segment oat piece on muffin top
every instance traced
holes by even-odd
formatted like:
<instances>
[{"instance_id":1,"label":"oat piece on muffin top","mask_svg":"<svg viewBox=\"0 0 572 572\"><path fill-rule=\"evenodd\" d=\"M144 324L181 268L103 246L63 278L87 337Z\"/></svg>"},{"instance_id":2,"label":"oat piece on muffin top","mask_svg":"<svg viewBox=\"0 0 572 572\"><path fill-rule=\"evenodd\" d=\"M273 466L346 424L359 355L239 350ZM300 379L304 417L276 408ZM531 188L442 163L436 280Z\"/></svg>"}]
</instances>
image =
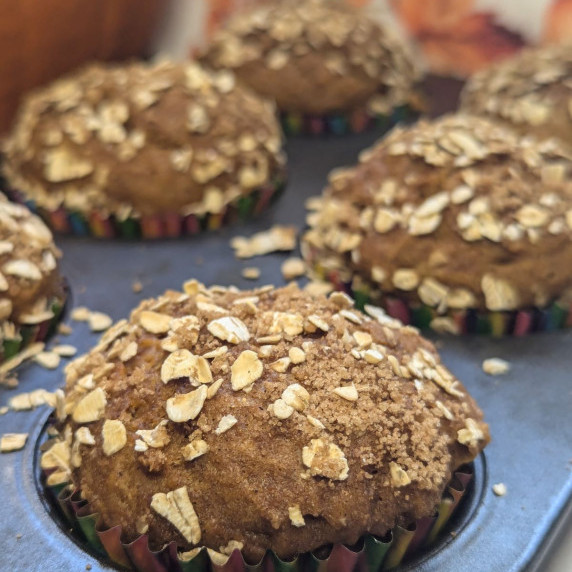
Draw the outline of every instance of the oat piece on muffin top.
<instances>
[{"instance_id":1,"label":"oat piece on muffin top","mask_svg":"<svg viewBox=\"0 0 572 572\"><path fill-rule=\"evenodd\" d=\"M158 64L135 63L116 65L93 64L39 90L25 99L7 145L3 169L10 186L51 212L63 205L68 211L112 213L121 220L131 216L171 213L185 214L218 213L230 202L272 181L283 169L282 137L273 104L235 84L235 79L231 72L207 72L196 63L180 64L163 62Z\"/></svg>"},{"instance_id":2,"label":"oat piece on muffin top","mask_svg":"<svg viewBox=\"0 0 572 572\"><path fill-rule=\"evenodd\" d=\"M567 293L572 286L572 276L569 270L572 264L572 163L570 154L555 141L540 142L522 137L487 120L467 115L450 115L434 121L423 121L410 128L395 130L369 150L362 152L358 166L333 171L322 198L310 201L309 230L303 238L303 251L313 268L320 267L325 275L333 271L342 281L364 283L375 299L394 294L414 307L423 304L435 309L439 315L458 310L507 311L531 307L543 307Z\"/></svg>"},{"instance_id":3,"label":"oat piece on muffin top","mask_svg":"<svg viewBox=\"0 0 572 572\"><path fill-rule=\"evenodd\" d=\"M258 561L268 548L284 559L337 541L353 545L365 533L382 535L398 523L407 524L432 513L455 469L474 458L490 439L480 410L459 381L442 365L432 344L372 306L368 316L354 309L350 298L340 293L314 299L294 285L279 289L267 287L251 291L204 286L194 281L185 284L185 293L170 291L157 299L144 301L127 320L117 323L91 352L68 366L65 399L58 409L63 439L42 457L42 468L54 470L47 483L71 481L107 526L121 525L125 542L147 533L151 547L159 548L174 539L181 550L240 546L247 561Z\"/></svg>"},{"instance_id":4,"label":"oat piece on muffin top","mask_svg":"<svg viewBox=\"0 0 572 572\"><path fill-rule=\"evenodd\" d=\"M485 115L505 122L523 134L532 134L542 138L558 137L565 142L572 145L572 43L525 50L515 57L496 64L474 75L467 83L462 94L462 108L467 112Z\"/></svg>"},{"instance_id":5,"label":"oat piece on muffin top","mask_svg":"<svg viewBox=\"0 0 572 572\"><path fill-rule=\"evenodd\" d=\"M34 326L51 319L55 316L50 305L56 300L63 301L64 296L62 279L58 269L58 260L62 255L54 245L51 232L38 217L34 215L24 206L11 203L1 194L0 197L0 347L3 341L17 338L21 326Z\"/></svg>"},{"instance_id":6,"label":"oat piece on muffin top","mask_svg":"<svg viewBox=\"0 0 572 572\"><path fill-rule=\"evenodd\" d=\"M320 0L286 0L241 13L231 18L224 28L217 32L202 58L205 63L216 68L226 68L234 70L239 80L259 93L276 100L279 110L320 115L367 106L372 114L389 114L393 108L415 102L414 87L421 75L409 50L388 28L369 18L365 14L338 1Z\"/></svg>"}]
</instances>

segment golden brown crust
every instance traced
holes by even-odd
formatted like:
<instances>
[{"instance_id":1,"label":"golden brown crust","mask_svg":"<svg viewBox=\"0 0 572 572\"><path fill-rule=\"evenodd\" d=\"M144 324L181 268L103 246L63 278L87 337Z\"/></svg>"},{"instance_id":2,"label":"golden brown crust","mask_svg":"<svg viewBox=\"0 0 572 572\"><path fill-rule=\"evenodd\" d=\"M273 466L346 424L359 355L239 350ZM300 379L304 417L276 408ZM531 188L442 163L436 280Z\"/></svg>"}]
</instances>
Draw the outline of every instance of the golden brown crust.
<instances>
[{"instance_id":1,"label":"golden brown crust","mask_svg":"<svg viewBox=\"0 0 572 572\"><path fill-rule=\"evenodd\" d=\"M322 199L309 205L316 210L307 218L311 228L304 237L303 251L312 263L340 273L342 280L362 279L385 294L394 294L418 306L422 301L444 315L449 309L511 310L533 306L542 307L564 294L572 285L569 269L572 262L572 164L570 154L555 142L538 143L515 134L486 120L464 115L452 115L432 122L424 121L408 129L397 129L371 149L363 152L358 166L333 172Z\"/></svg>"},{"instance_id":2,"label":"golden brown crust","mask_svg":"<svg viewBox=\"0 0 572 572\"><path fill-rule=\"evenodd\" d=\"M7 144L4 172L11 186L32 198L43 207L53 211L63 204L67 209L88 213L94 209L112 213L121 218L140 214L221 212L229 202L271 183L283 168L282 139L273 104L236 85L231 72L209 73L195 63L181 64L163 62L152 66L142 63L113 66L93 64L30 95L24 102L13 132Z\"/></svg>"},{"instance_id":3,"label":"golden brown crust","mask_svg":"<svg viewBox=\"0 0 572 572\"><path fill-rule=\"evenodd\" d=\"M462 109L467 112L479 114L503 121L522 134L531 134L543 138L558 137L568 144L572 144L572 44L524 50L515 57L496 64L474 75L467 83L462 94Z\"/></svg>"},{"instance_id":4,"label":"golden brown crust","mask_svg":"<svg viewBox=\"0 0 572 572\"><path fill-rule=\"evenodd\" d=\"M234 69L238 79L259 93L274 99L281 110L314 114L324 114L367 106L372 113L387 114L395 107L414 102L414 85L420 78L420 73L406 47L386 28L361 13L338 2L327 0L293 0L256 8L232 18L225 28L216 33L203 58L204 62L218 69Z\"/></svg>"},{"instance_id":5,"label":"golden brown crust","mask_svg":"<svg viewBox=\"0 0 572 572\"><path fill-rule=\"evenodd\" d=\"M477 455L490 439L481 412L462 385L441 365L435 348L415 331L371 310L379 321L354 310L350 299L338 293L314 299L294 286L244 291L205 288L196 282L186 284L187 295L170 291L157 300L144 301L128 321L115 326L94 350L68 367L65 411L69 418L63 434L71 448L73 469L46 453L41 466L58 470L51 479L72 480L108 526L121 524L127 541L146 531L154 548L174 539L183 550L202 545L217 550L232 541L242 542L247 560L258 560L268 548L284 558L334 542L353 543L366 532L382 535L398 522L404 524L432 512L454 470ZM185 488L199 524L188 510L181 510L189 526L174 528L178 512L169 505L169 494Z\"/></svg>"},{"instance_id":6,"label":"golden brown crust","mask_svg":"<svg viewBox=\"0 0 572 572\"><path fill-rule=\"evenodd\" d=\"M51 303L56 299L63 300L62 282L58 269L58 260L61 256L60 251L54 245L51 232L38 217L34 215L24 206L11 203L0 194L0 340L14 338L20 325L33 325L52 319Z\"/></svg>"}]
</instances>

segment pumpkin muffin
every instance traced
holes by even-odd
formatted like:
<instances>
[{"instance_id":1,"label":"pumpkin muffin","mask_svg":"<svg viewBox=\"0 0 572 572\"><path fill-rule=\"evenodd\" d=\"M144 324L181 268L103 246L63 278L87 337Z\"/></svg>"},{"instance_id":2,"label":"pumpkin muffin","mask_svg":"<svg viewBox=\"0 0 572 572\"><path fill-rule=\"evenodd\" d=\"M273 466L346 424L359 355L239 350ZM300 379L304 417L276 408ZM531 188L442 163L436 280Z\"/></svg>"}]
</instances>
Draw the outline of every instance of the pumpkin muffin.
<instances>
[{"instance_id":1,"label":"pumpkin muffin","mask_svg":"<svg viewBox=\"0 0 572 572\"><path fill-rule=\"evenodd\" d=\"M419 107L419 97L414 88L421 76L414 59L404 44L390 30L361 11L338 2L327 0L287 0L241 12L230 20L225 27L217 32L202 58L206 64L217 69L232 69L241 82L263 95L275 100L284 117L283 123L287 133L307 132L312 133L361 131L378 116L382 125L407 117L408 112Z\"/></svg>"},{"instance_id":2,"label":"pumpkin muffin","mask_svg":"<svg viewBox=\"0 0 572 572\"><path fill-rule=\"evenodd\" d=\"M65 299L63 282L58 269L59 250L54 245L51 232L37 216L33 215L25 206L12 204L0 194L0 363L14 356L32 342L41 341L45 338L61 312Z\"/></svg>"},{"instance_id":3,"label":"pumpkin muffin","mask_svg":"<svg viewBox=\"0 0 572 572\"><path fill-rule=\"evenodd\" d=\"M572 44L525 50L515 57L496 64L473 76L466 85L461 97L462 109L470 113L476 113L505 123L524 135L531 134L543 139L557 137L566 143L572 145Z\"/></svg>"},{"instance_id":4,"label":"pumpkin muffin","mask_svg":"<svg viewBox=\"0 0 572 572\"><path fill-rule=\"evenodd\" d=\"M56 231L111 236L158 237L194 233L205 227L214 228L236 217L246 218L263 207L283 184L285 159L282 150L282 135L273 104L235 84L235 79L231 72L206 72L197 63L181 64L164 62L154 65L139 63L111 66L93 64L30 95L23 103L13 131L6 145L3 169L9 187L35 208Z\"/></svg>"},{"instance_id":5,"label":"pumpkin muffin","mask_svg":"<svg viewBox=\"0 0 572 572\"><path fill-rule=\"evenodd\" d=\"M352 291L360 303L371 299L407 323L453 332L516 333L559 327L567 323L572 279L569 269L572 262L572 164L570 154L554 140L543 143L522 137L488 120L466 115L452 115L433 121L423 121L408 129L398 129L361 155L358 166L334 171L321 199L310 200L309 230L303 238L303 254L319 277L331 280L338 287Z\"/></svg>"},{"instance_id":6,"label":"pumpkin muffin","mask_svg":"<svg viewBox=\"0 0 572 572\"><path fill-rule=\"evenodd\" d=\"M407 525L434 512L453 473L463 464L474 459L490 439L480 410L459 381L443 366L433 345L377 308L368 307L368 315L354 309L351 298L341 292L315 299L293 284L283 289L267 287L251 291L211 287L192 281L185 284L185 293L169 291L159 298L146 301L104 335L96 348L67 367L65 397L58 408L58 424L62 437L42 456L41 467L49 473L48 486L70 481L105 527L120 526L124 544L145 534L152 550L174 541L185 559L197 557L207 548L213 563L225 562L236 547L248 562L259 562L269 549L282 560L332 544L354 544L365 534L383 535L398 524Z\"/></svg>"}]
</instances>

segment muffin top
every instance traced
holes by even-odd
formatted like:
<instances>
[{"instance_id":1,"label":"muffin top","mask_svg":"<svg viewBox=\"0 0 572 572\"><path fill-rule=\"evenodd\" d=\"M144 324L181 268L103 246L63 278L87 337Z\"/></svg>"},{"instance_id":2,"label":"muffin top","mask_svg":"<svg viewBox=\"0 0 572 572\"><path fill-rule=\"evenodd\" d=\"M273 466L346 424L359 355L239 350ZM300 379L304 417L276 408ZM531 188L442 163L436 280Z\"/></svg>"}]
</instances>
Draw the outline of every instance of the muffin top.
<instances>
[{"instance_id":1,"label":"muffin top","mask_svg":"<svg viewBox=\"0 0 572 572\"><path fill-rule=\"evenodd\" d=\"M258 92L276 100L279 110L316 114L348 110L366 105L372 113L387 114L395 107L414 102L413 86L420 78L420 73L404 44L388 29L367 17L364 13L351 8L341 2L328 0L286 0L241 13L230 19L225 28L218 30L203 57L205 63L216 68L230 68L236 72L238 79Z\"/></svg>"},{"instance_id":2,"label":"muffin top","mask_svg":"<svg viewBox=\"0 0 572 572\"><path fill-rule=\"evenodd\" d=\"M284 559L329 543L344 542L352 545L363 533L383 534L397 523L405 524L432 513L455 469L477 455L490 438L481 412L460 382L442 365L433 345L374 307L368 307L369 316L353 309L351 299L341 293L314 298L293 284L285 288L266 287L251 291L203 286L193 280L185 284L185 293L169 291L159 298L143 302L127 320L117 323L91 352L68 366L65 399L58 408L62 439L42 457L42 468L54 471L47 484L71 480L107 526L121 525L125 542L147 533L151 547L159 548L173 539L183 551L205 546L221 553L239 546L248 561L258 561L269 548Z\"/></svg>"},{"instance_id":3,"label":"muffin top","mask_svg":"<svg viewBox=\"0 0 572 572\"><path fill-rule=\"evenodd\" d=\"M124 218L140 214L221 212L227 203L268 183L280 172L285 160L281 151L282 139L273 104L235 84L235 79L231 72L207 72L196 63L180 64L165 62L151 66L141 62L112 66L93 64L32 94L24 101L5 151L4 172L11 186L51 211L63 204L67 209L87 213L95 209Z\"/></svg>"},{"instance_id":4,"label":"muffin top","mask_svg":"<svg viewBox=\"0 0 572 572\"><path fill-rule=\"evenodd\" d=\"M572 164L570 155L554 141L539 142L521 137L487 120L465 115L451 115L434 121L423 121L412 127L396 129L372 148L362 153L358 166L333 172L322 199L311 201L308 222L311 228L304 237L303 250L306 256L326 269L339 271L343 281L357 276L385 294L395 294L416 306L421 302L444 314L449 309L511 310L530 306L543 307L572 287L572 277L569 270L572 259Z\"/></svg>"},{"instance_id":5,"label":"muffin top","mask_svg":"<svg viewBox=\"0 0 572 572\"><path fill-rule=\"evenodd\" d=\"M26 207L9 202L4 196L0 196L0 340L14 338L19 325L32 325L41 323L52 318L51 303L56 298L63 298L62 281L58 271L58 260L61 255L58 249L54 245L51 232L38 217L32 214Z\"/></svg>"},{"instance_id":6,"label":"muffin top","mask_svg":"<svg viewBox=\"0 0 572 572\"><path fill-rule=\"evenodd\" d=\"M515 57L496 64L473 76L466 85L462 94L462 108L468 112L480 114L506 121L521 134L533 134L542 138L557 137L572 145L572 44L525 50Z\"/></svg>"}]
</instances>

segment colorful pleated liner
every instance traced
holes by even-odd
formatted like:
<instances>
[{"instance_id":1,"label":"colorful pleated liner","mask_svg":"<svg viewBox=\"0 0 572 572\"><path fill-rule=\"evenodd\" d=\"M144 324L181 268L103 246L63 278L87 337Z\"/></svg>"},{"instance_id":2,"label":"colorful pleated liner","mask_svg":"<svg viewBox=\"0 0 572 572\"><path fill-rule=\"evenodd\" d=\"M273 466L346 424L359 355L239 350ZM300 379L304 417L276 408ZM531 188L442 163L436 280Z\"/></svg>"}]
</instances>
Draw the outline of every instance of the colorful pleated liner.
<instances>
[{"instance_id":1,"label":"colorful pleated liner","mask_svg":"<svg viewBox=\"0 0 572 572\"><path fill-rule=\"evenodd\" d=\"M56 233L100 238L149 239L175 238L183 236L196 235L208 230L215 230L238 221L243 222L255 217L274 202L280 195L286 184L286 173L282 172L266 185L227 204L220 213L190 214L185 216L175 213L136 216L123 219L118 218L113 215L95 210L88 214L77 211L70 211L62 207L54 211L47 210L32 200L25 197L19 192L12 189L3 190L11 200L24 204L37 215Z\"/></svg>"},{"instance_id":2,"label":"colorful pleated liner","mask_svg":"<svg viewBox=\"0 0 572 572\"><path fill-rule=\"evenodd\" d=\"M55 298L48 304L48 308L52 311L53 317L38 324L30 325L17 325L17 330L15 336L10 338L5 338L0 344L0 363L3 363L13 358L24 349L34 343L46 341L55 331L58 323L62 316L65 304L65 299Z\"/></svg>"},{"instance_id":3,"label":"colorful pleated liner","mask_svg":"<svg viewBox=\"0 0 572 572\"><path fill-rule=\"evenodd\" d=\"M392 113L387 115L373 115L364 108L327 115L311 115L293 112L281 112L281 122L286 135L312 135L316 136L327 135L344 135L352 133L360 133L372 128L387 130L401 122L413 120L420 112L408 104L394 109Z\"/></svg>"},{"instance_id":4,"label":"colorful pleated liner","mask_svg":"<svg viewBox=\"0 0 572 572\"><path fill-rule=\"evenodd\" d=\"M421 304L413 306L406 301L397 297L384 295L377 286L366 282L357 276L349 280L338 270L324 269L317 260L320 254L312 253L310 262L317 278L331 283L335 289L346 293L354 299L356 307L363 309L365 305L372 304L382 307L390 317L400 320L404 324L412 325L422 330L438 329L432 325L434 320L440 318L450 318L455 330L448 333L489 335L494 337L509 336L522 336L536 332L553 331L572 326L572 304L570 300L557 300L545 308L533 308L511 311L483 311L472 309L450 310L445 314L438 313L435 308Z\"/></svg>"},{"instance_id":5,"label":"colorful pleated liner","mask_svg":"<svg viewBox=\"0 0 572 572\"><path fill-rule=\"evenodd\" d=\"M364 536L357 545L350 547L338 544L319 551L319 555L312 553L301 554L291 561L283 561L269 550L259 563L247 564L237 548L224 564L214 563L205 547L189 559L179 553L174 541L159 551L151 551L146 534L129 543L121 542L122 531L120 526L109 528L100 525L98 514L93 514L87 501L83 500L78 490L72 490L71 485L65 484L49 487L44 484L45 489L61 516L65 529L90 551L114 566L142 572L379 572L392 569L435 548L440 540L448 534L447 525L463 500L474 475L472 465L465 465L456 471L433 515L420 519L407 528L397 526L384 537ZM49 473L43 475L44 482Z\"/></svg>"}]
</instances>

